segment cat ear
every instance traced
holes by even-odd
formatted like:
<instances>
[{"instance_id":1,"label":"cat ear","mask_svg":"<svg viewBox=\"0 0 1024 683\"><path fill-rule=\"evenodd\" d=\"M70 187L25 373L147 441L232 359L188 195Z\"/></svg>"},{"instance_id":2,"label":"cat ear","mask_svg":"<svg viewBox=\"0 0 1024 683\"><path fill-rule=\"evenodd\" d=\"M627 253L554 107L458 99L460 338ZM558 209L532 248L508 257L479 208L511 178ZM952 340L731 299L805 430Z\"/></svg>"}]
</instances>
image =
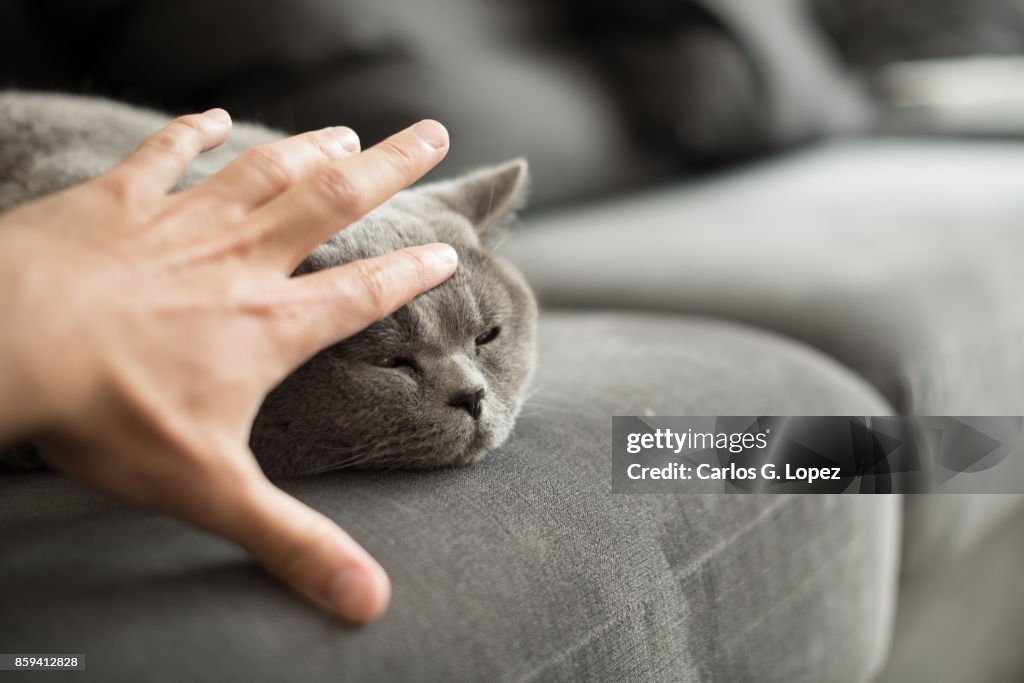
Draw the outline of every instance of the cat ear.
<instances>
[{"instance_id":1,"label":"cat ear","mask_svg":"<svg viewBox=\"0 0 1024 683\"><path fill-rule=\"evenodd\" d=\"M525 159L515 159L502 164L477 170L455 179L425 186L420 190L425 194L444 203L447 207L464 216L472 223L485 246L492 246L497 242L505 228L525 202L528 186L528 166Z\"/></svg>"}]
</instances>

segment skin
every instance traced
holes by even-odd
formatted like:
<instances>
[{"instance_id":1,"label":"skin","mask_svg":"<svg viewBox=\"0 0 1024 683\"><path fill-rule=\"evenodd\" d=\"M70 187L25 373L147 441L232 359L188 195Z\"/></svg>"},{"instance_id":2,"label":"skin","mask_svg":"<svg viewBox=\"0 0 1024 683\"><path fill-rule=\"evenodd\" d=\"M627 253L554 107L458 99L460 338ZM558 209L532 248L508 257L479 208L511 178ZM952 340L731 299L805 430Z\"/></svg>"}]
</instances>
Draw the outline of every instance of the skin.
<instances>
[{"instance_id":1,"label":"skin","mask_svg":"<svg viewBox=\"0 0 1024 683\"><path fill-rule=\"evenodd\" d=\"M360 153L357 135L343 127L311 132L247 151L206 182L182 192L168 193L193 158L225 141L232 127L228 113L219 109L179 118L151 137L119 165L96 179L0 215L0 316L0 441L32 436L55 468L115 498L178 518L239 544L271 573L312 602L347 620L360 624L380 616L390 599L390 584L382 567L335 523L279 490L263 476L246 442L259 405L269 390L316 352L358 332L451 276L457 266L455 251L446 245L425 245L295 278L288 275L314 247L426 173L446 155L449 136L440 124L426 120Z\"/></svg>"}]
</instances>

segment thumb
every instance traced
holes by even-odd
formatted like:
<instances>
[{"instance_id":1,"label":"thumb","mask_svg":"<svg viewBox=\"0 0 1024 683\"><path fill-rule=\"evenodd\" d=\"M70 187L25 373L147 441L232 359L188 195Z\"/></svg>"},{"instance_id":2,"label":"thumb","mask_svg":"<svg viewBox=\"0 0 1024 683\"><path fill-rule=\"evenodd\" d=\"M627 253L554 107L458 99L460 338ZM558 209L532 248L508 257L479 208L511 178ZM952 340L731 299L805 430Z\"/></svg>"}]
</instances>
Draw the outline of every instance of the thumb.
<instances>
[{"instance_id":1,"label":"thumb","mask_svg":"<svg viewBox=\"0 0 1024 683\"><path fill-rule=\"evenodd\" d=\"M59 441L43 440L44 452L48 461L67 474L130 503L178 517L202 529L234 541L248 551L265 569L314 603L351 622L364 623L381 616L390 599L390 583L384 570L361 546L331 520L278 489L259 470L254 457L247 448L222 451L231 455L204 459L182 457L180 453L161 451L160 447L105 448L101 449L61 448Z\"/></svg>"},{"instance_id":2,"label":"thumb","mask_svg":"<svg viewBox=\"0 0 1024 683\"><path fill-rule=\"evenodd\" d=\"M384 612L389 602L391 590L390 582L383 568L352 538L331 520L280 490L264 478L259 478L242 496L227 528L216 530L222 535L240 544L268 571L296 591L327 610L351 622L362 623L374 620Z\"/></svg>"}]
</instances>

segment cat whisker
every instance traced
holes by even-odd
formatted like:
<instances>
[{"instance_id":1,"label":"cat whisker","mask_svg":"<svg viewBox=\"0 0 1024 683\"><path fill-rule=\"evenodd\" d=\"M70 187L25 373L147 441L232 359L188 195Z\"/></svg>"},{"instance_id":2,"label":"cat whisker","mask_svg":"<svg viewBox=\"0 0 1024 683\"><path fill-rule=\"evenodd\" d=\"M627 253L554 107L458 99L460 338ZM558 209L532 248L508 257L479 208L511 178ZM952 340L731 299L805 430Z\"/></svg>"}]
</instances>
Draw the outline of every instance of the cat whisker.
<instances>
[{"instance_id":1,"label":"cat whisker","mask_svg":"<svg viewBox=\"0 0 1024 683\"><path fill-rule=\"evenodd\" d=\"M502 235L492 246L487 253L488 257L492 256L508 241L509 237L508 235Z\"/></svg>"},{"instance_id":2,"label":"cat whisker","mask_svg":"<svg viewBox=\"0 0 1024 683\"><path fill-rule=\"evenodd\" d=\"M571 411L572 409L562 406L554 404L534 402L528 402L521 404L525 407L544 409L567 411Z\"/></svg>"}]
</instances>

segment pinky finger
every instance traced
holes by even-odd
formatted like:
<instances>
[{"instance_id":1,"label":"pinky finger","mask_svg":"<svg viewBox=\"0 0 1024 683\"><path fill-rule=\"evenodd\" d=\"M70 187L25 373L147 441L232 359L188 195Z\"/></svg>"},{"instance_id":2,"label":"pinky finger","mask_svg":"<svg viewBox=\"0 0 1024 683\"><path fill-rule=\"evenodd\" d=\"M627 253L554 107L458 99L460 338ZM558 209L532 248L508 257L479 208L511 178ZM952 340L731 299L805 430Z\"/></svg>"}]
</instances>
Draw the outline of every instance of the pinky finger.
<instances>
[{"instance_id":1,"label":"pinky finger","mask_svg":"<svg viewBox=\"0 0 1024 683\"><path fill-rule=\"evenodd\" d=\"M137 149L105 175L107 179L138 189L141 195L162 195L171 189L184 173L190 163L201 153L218 146L226 140L231 130L231 118L224 109L212 109L204 113L182 116L171 122L142 142Z\"/></svg>"}]
</instances>

